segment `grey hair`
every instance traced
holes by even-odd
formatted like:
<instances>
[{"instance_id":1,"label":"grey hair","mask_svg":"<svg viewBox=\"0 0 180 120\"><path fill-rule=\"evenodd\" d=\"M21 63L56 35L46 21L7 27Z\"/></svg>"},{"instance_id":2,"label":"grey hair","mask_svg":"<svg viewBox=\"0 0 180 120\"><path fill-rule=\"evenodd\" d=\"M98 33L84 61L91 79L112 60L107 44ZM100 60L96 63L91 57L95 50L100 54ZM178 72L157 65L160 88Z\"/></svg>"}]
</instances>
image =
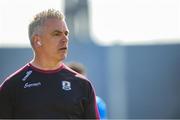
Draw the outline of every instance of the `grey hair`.
<instances>
[{"instance_id":1,"label":"grey hair","mask_svg":"<svg viewBox=\"0 0 180 120\"><path fill-rule=\"evenodd\" d=\"M41 28L46 20L50 18L55 18L60 20L64 20L65 18L63 14L63 13L60 12L60 11L53 9L47 9L49 10L45 10L35 15L33 19L29 25L28 29L28 33L31 45L32 45L32 37L34 34L38 34L40 32Z\"/></svg>"}]
</instances>

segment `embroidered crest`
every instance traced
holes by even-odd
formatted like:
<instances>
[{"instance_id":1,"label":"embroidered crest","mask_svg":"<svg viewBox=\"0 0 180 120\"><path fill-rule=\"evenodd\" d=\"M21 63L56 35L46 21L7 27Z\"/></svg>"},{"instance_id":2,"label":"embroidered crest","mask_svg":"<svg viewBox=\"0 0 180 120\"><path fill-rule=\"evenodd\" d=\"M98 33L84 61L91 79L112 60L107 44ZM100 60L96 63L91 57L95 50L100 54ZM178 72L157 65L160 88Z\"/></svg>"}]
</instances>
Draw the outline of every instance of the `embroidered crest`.
<instances>
[{"instance_id":1,"label":"embroidered crest","mask_svg":"<svg viewBox=\"0 0 180 120\"><path fill-rule=\"evenodd\" d=\"M71 90L71 83L68 81L62 81L62 89L67 91Z\"/></svg>"}]
</instances>

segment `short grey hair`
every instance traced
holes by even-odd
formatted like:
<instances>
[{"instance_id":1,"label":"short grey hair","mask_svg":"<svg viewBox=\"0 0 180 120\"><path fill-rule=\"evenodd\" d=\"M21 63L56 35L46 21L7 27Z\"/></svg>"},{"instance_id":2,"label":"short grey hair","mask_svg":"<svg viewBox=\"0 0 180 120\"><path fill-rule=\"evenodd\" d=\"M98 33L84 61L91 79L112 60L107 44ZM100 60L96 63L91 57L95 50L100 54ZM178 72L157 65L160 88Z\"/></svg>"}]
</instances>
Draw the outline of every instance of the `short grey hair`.
<instances>
[{"instance_id":1,"label":"short grey hair","mask_svg":"<svg viewBox=\"0 0 180 120\"><path fill-rule=\"evenodd\" d=\"M33 19L29 25L28 29L28 33L31 45L32 45L32 36L35 34L39 33L41 29L41 28L46 20L50 18L55 18L60 20L64 20L65 18L63 14L63 13L60 12L60 11L53 9L47 9L49 10L45 10L35 15Z\"/></svg>"}]
</instances>

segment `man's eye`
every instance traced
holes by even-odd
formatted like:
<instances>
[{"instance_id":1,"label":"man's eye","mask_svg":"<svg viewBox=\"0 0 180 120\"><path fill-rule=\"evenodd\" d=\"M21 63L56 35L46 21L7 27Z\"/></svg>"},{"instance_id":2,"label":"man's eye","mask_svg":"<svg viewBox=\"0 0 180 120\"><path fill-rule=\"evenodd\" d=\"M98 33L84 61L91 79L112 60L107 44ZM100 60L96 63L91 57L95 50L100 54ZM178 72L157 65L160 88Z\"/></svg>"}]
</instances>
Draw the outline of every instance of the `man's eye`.
<instances>
[{"instance_id":1,"label":"man's eye","mask_svg":"<svg viewBox=\"0 0 180 120\"><path fill-rule=\"evenodd\" d=\"M54 36L59 36L61 34L57 33L54 33Z\"/></svg>"},{"instance_id":2,"label":"man's eye","mask_svg":"<svg viewBox=\"0 0 180 120\"><path fill-rule=\"evenodd\" d=\"M70 34L67 32L65 32L65 35L68 36Z\"/></svg>"}]
</instances>

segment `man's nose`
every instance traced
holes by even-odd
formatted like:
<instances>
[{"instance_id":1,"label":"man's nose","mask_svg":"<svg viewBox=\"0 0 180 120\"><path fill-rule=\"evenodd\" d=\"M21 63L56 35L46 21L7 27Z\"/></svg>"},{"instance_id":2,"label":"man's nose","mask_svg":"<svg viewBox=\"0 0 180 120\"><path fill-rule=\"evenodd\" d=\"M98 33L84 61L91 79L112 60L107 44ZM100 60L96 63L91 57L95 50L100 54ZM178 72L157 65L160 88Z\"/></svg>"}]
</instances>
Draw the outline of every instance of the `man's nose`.
<instances>
[{"instance_id":1,"label":"man's nose","mask_svg":"<svg viewBox=\"0 0 180 120\"><path fill-rule=\"evenodd\" d=\"M68 42L69 39L67 35L64 34L63 37L63 42Z\"/></svg>"}]
</instances>

